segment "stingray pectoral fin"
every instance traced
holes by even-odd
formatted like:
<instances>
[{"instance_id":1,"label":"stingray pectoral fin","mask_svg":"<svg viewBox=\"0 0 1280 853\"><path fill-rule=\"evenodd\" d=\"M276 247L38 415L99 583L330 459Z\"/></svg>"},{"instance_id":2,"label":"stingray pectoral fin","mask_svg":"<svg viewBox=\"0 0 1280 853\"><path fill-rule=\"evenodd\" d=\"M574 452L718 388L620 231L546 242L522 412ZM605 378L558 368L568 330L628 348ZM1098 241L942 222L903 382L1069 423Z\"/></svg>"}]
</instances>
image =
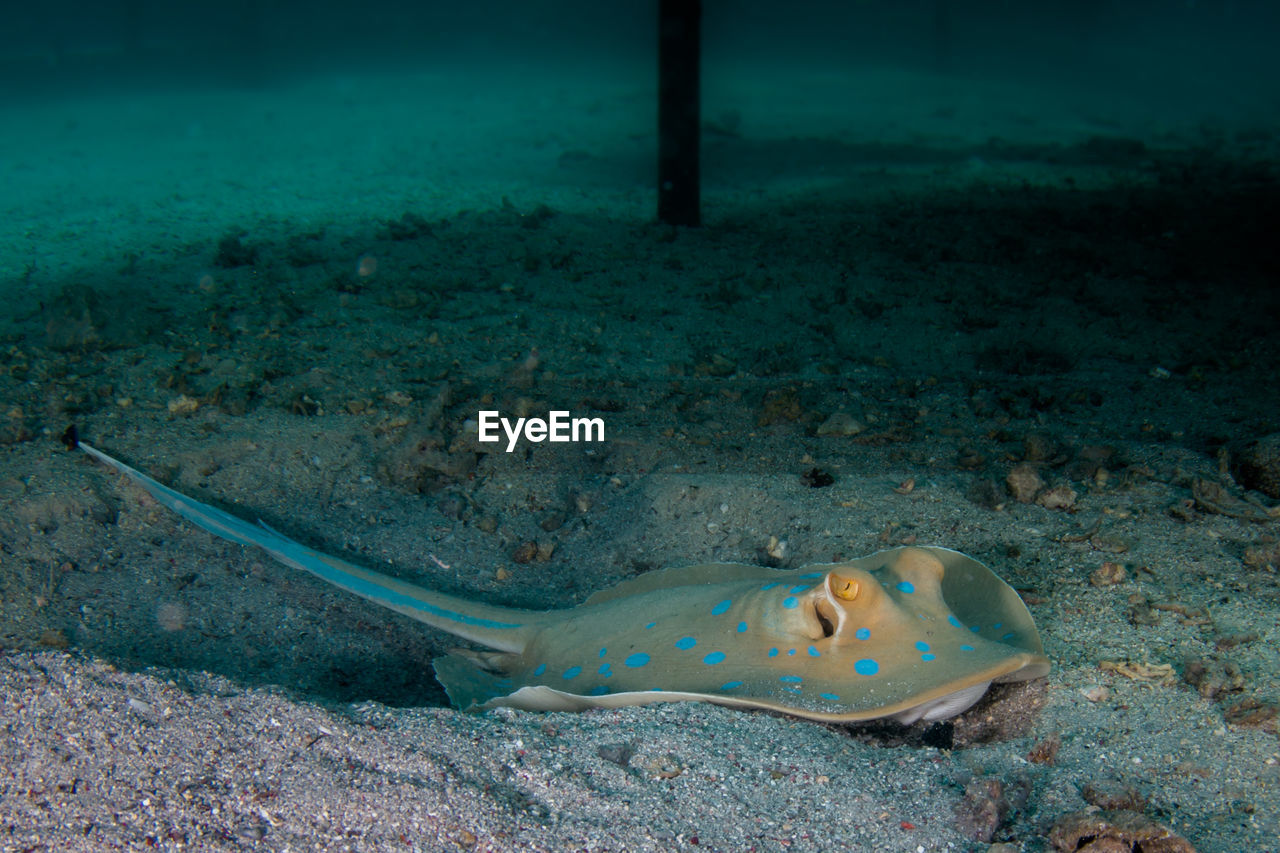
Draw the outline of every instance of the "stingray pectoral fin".
<instances>
[{"instance_id":1,"label":"stingray pectoral fin","mask_svg":"<svg viewBox=\"0 0 1280 853\"><path fill-rule=\"evenodd\" d=\"M454 706L465 711L478 711L488 702L511 694L514 689L513 680L494 670L501 663L500 659L489 658L477 659L476 653L466 650L456 650L450 654L433 659L432 664L436 677L444 687L451 702Z\"/></svg>"},{"instance_id":2,"label":"stingray pectoral fin","mask_svg":"<svg viewBox=\"0 0 1280 853\"><path fill-rule=\"evenodd\" d=\"M79 446L98 460L118 470L143 487L157 502L218 537L240 544L258 546L280 562L304 570L334 585L383 606L448 632L502 651L521 651L546 617L539 613L475 603L414 585L312 549L259 522L255 524L225 511L186 496L81 441Z\"/></svg>"}]
</instances>

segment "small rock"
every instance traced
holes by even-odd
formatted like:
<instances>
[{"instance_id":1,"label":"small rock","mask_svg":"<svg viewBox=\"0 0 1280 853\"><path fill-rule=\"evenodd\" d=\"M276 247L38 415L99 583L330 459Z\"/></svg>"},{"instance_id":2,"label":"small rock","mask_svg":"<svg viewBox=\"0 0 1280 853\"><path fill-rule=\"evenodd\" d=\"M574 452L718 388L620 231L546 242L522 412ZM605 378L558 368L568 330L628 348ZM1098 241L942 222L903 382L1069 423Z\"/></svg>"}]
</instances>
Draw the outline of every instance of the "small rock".
<instances>
[{"instance_id":1,"label":"small rock","mask_svg":"<svg viewBox=\"0 0 1280 853\"><path fill-rule=\"evenodd\" d=\"M834 412L817 429L817 436L853 436L865 431L866 426L845 412Z\"/></svg>"},{"instance_id":2,"label":"small rock","mask_svg":"<svg viewBox=\"0 0 1280 853\"><path fill-rule=\"evenodd\" d=\"M977 449L967 446L961 448L957 454L956 461L957 467L963 470L972 471L976 471L982 468L986 463L986 459Z\"/></svg>"},{"instance_id":3,"label":"small rock","mask_svg":"<svg viewBox=\"0 0 1280 853\"><path fill-rule=\"evenodd\" d=\"M1082 689L1081 693L1088 701L1096 703L1104 701L1110 696L1110 691L1108 687L1101 685L1092 685Z\"/></svg>"},{"instance_id":4,"label":"small rock","mask_svg":"<svg viewBox=\"0 0 1280 853\"><path fill-rule=\"evenodd\" d=\"M64 632L59 629L47 629L41 633L38 639L39 644L48 648L65 649L70 645L69 641Z\"/></svg>"},{"instance_id":5,"label":"small rock","mask_svg":"<svg viewBox=\"0 0 1280 853\"><path fill-rule=\"evenodd\" d=\"M1230 493L1219 483L1203 478L1196 478L1192 484L1192 496L1195 508L1204 512L1221 514L1229 517L1264 523L1269 521L1275 516L1263 508L1251 502L1241 499Z\"/></svg>"},{"instance_id":6,"label":"small rock","mask_svg":"<svg viewBox=\"0 0 1280 853\"><path fill-rule=\"evenodd\" d=\"M1099 486L1105 485L1110 476L1108 468L1116 456L1115 448L1109 446L1095 445L1090 445L1081 448L1076 459L1067 467L1067 473L1072 479L1083 480L1093 479Z\"/></svg>"},{"instance_id":7,"label":"small rock","mask_svg":"<svg viewBox=\"0 0 1280 853\"><path fill-rule=\"evenodd\" d=\"M1054 458L1058 453L1057 443L1049 436L1037 432L1026 436L1024 440L1024 460L1032 462L1046 462Z\"/></svg>"},{"instance_id":8,"label":"small rock","mask_svg":"<svg viewBox=\"0 0 1280 853\"><path fill-rule=\"evenodd\" d=\"M463 516L467 507L466 501L461 495L454 493L449 493L444 495L437 501L436 506L437 509L444 517L456 520L460 520Z\"/></svg>"},{"instance_id":9,"label":"small rock","mask_svg":"<svg viewBox=\"0 0 1280 853\"><path fill-rule=\"evenodd\" d=\"M1222 651L1227 650L1237 646L1249 644L1255 642L1260 638L1258 632L1245 630L1222 634L1214 641L1215 649Z\"/></svg>"},{"instance_id":10,"label":"small rock","mask_svg":"<svg viewBox=\"0 0 1280 853\"><path fill-rule=\"evenodd\" d=\"M1268 728L1274 731L1275 727L1272 722L1280 711L1274 704L1263 702L1253 698L1245 698L1224 710L1223 714L1225 722L1234 725L1257 728Z\"/></svg>"},{"instance_id":11,"label":"small rock","mask_svg":"<svg viewBox=\"0 0 1280 853\"><path fill-rule=\"evenodd\" d=\"M782 425L799 420L803 416L804 412L799 396L795 388L789 388L771 389L765 393L761 407L761 411L756 420L757 425L762 427Z\"/></svg>"},{"instance_id":12,"label":"small rock","mask_svg":"<svg viewBox=\"0 0 1280 853\"><path fill-rule=\"evenodd\" d=\"M230 230L218 241L214 264L219 267L225 269L251 265L257 260L257 249L253 246L247 245L242 241L243 233L237 230Z\"/></svg>"},{"instance_id":13,"label":"small rock","mask_svg":"<svg viewBox=\"0 0 1280 853\"><path fill-rule=\"evenodd\" d=\"M1250 442L1232 457L1233 474L1238 482L1246 488L1256 490L1271 497L1280 499L1280 433L1273 433Z\"/></svg>"},{"instance_id":14,"label":"small rock","mask_svg":"<svg viewBox=\"0 0 1280 853\"><path fill-rule=\"evenodd\" d=\"M1148 801L1147 797L1131 784L1125 784L1115 780L1095 780L1087 783L1081 791L1082 797L1090 804L1103 809L1116 810L1125 810L1139 812L1145 809Z\"/></svg>"},{"instance_id":15,"label":"small rock","mask_svg":"<svg viewBox=\"0 0 1280 853\"><path fill-rule=\"evenodd\" d=\"M1011 495L1020 503L1029 503L1033 501L1037 493L1045 487L1045 482L1039 475L1034 465L1024 462L1014 467L1006 477L1006 484Z\"/></svg>"},{"instance_id":16,"label":"small rock","mask_svg":"<svg viewBox=\"0 0 1280 853\"><path fill-rule=\"evenodd\" d=\"M681 775L686 769L682 761L673 754L668 753L661 756L657 756L650 759L645 768L652 775L660 779L672 779Z\"/></svg>"},{"instance_id":17,"label":"small rock","mask_svg":"<svg viewBox=\"0 0 1280 853\"><path fill-rule=\"evenodd\" d=\"M453 450L445 446L444 436L425 428L407 431L397 444L384 453L378 461L378 473L381 479L415 493L434 494L447 486L466 479L476 468L477 454L466 449Z\"/></svg>"},{"instance_id":18,"label":"small rock","mask_svg":"<svg viewBox=\"0 0 1280 853\"><path fill-rule=\"evenodd\" d=\"M1061 746L1061 738L1055 733L1036 743L1029 752L1027 757L1031 762L1044 765L1053 765L1056 761L1057 756Z\"/></svg>"},{"instance_id":19,"label":"small rock","mask_svg":"<svg viewBox=\"0 0 1280 853\"><path fill-rule=\"evenodd\" d=\"M820 488L832 485L835 481L833 476L825 471L815 467L807 471L801 475L801 480L802 484L811 488Z\"/></svg>"},{"instance_id":20,"label":"small rock","mask_svg":"<svg viewBox=\"0 0 1280 853\"><path fill-rule=\"evenodd\" d=\"M1069 485L1061 484L1040 493L1035 499L1035 503L1048 509L1069 511L1075 508L1077 494Z\"/></svg>"},{"instance_id":21,"label":"small rock","mask_svg":"<svg viewBox=\"0 0 1280 853\"><path fill-rule=\"evenodd\" d=\"M728 377L737 371L736 362L718 353L712 355L710 359L697 365L695 372L715 377Z\"/></svg>"},{"instance_id":22,"label":"small rock","mask_svg":"<svg viewBox=\"0 0 1280 853\"><path fill-rule=\"evenodd\" d=\"M1241 692L1245 686L1245 679L1238 667L1230 661L1212 657L1190 659L1184 665L1183 678L1187 683L1195 687L1201 696L1212 700L1220 694Z\"/></svg>"},{"instance_id":23,"label":"small rock","mask_svg":"<svg viewBox=\"0 0 1280 853\"><path fill-rule=\"evenodd\" d=\"M603 759L609 761L622 767L627 767L634 753L634 749L629 744L623 743L617 744L606 744L602 745L597 748L597 754Z\"/></svg>"},{"instance_id":24,"label":"small rock","mask_svg":"<svg viewBox=\"0 0 1280 853\"><path fill-rule=\"evenodd\" d=\"M985 477L981 477L970 484L965 493L966 499L975 504L990 510L998 510L1003 508L1005 497L997 482Z\"/></svg>"},{"instance_id":25,"label":"small rock","mask_svg":"<svg viewBox=\"0 0 1280 853\"><path fill-rule=\"evenodd\" d=\"M1063 816L1051 829L1049 839L1055 850L1061 853L1145 853L1196 853L1193 846L1170 829L1153 821L1140 813L1129 811L1101 811L1096 813L1078 812Z\"/></svg>"},{"instance_id":26,"label":"small rock","mask_svg":"<svg viewBox=\"0 0 1280 853\"><path fill-rule=\"evenodd\" d=\"M975 778L966 785L963 799L956 809L956 827L970 839L981 842L990 842L1008 814L1008 805L1005 800L1003 786L997 778Z\"/></svg>"},{"instance_id":27,"label":"small rock","mask_svg":"<svg viewBox=\"0 0 1280 853\"><path fill-rule=\"evenodd\" d=\"M526 564L532 562L537 556L539 547L537 542L531 541L527 541L519 546L513 553L512 557L513 561L519 564Z\"/></svg>"},{"instance_id":28,"label":"small rock","mask_svg":"<svg viewBox=\"0 0 1280 853\"><path fill-rule=\"evenodd\" d=\"M200 408L200 402L196 399L184 394L176 398L170 400L166 406L170 414L181 416L188 416L195 413Z\"/></svg>"},{"instance_id":29,"label":"small rock","mask_svg":"<svg viewBox=\"0 0 1280 853\"><path fill-rule=\"evenodd\" d=\"M1104 561L1100 568L1091 573L1089 580L1091 585L1098 587L1106 587L1123 583L1127 578L1127 573L1123 565L1112 561Z\"/></svg>"},{"instance_id":30,"label":"small rock","mask_svg":"<svg viewBox=\"0 0 1280 853\"><path fill-rule=\"evenodd\" d=\"M1254 569L1261 569L1273 571L1280 567L1280 542L1268 545L1250 546L1245 551L1242 561L1245 566Z\"/></svg>"},{"instance_id":31,"label":"small rock","mask_svg":"<svg viewBox=\"0 0 1280 853\"><path fill-rule=\"evenodd\" d=\"M1124 538L1116 535L1102 534L1096 534L1089 539L1090 546L1096 551L1104 553L1121 554L1126 553L1131 550L1131 543Z\"/></svg>"},{"instance_id":32,"label":"small rock","mask_svg":"<svg viewBox=\"0 0 1280 853\"><path fill-rule=\"evenodd\" d=\"M246 842L255 842L263 840L267 834L267 828L261 824L255 823L249 824L242 824L235 829L235 835L238 840Z\"/></svg>"}]
</instances>

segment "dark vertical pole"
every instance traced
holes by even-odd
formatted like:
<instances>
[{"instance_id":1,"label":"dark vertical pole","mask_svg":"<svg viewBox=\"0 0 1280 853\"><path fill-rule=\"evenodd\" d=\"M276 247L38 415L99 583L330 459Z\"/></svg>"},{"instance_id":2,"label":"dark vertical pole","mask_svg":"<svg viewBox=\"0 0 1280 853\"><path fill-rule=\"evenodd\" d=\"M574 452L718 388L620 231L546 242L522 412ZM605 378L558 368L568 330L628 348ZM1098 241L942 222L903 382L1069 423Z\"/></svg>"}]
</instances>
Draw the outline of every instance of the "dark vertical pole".
<instances>
[{"instance_id":1,"label":"dark vertical pole","mask_svg":"<svg viewBox=\"0 0 1280 853\"><path fill-rule=\"evenodd\" d=\"M941 73L946 73L951 71L953 33L951 0L934 0L934 24L933 43L935 71Z\"/></svg>"},{"instance_id":2,"label":"dark vertical pole","mask_svg":"<svg viewBox=\"0 0 1280 853\"><path fill-rule=\"evenodd\" d=\"M700 134L700 34L701 0L659 0L659 96L658 219L672 225L696 226L700 224L699 138Z\"/></svg>"}]
</instances>

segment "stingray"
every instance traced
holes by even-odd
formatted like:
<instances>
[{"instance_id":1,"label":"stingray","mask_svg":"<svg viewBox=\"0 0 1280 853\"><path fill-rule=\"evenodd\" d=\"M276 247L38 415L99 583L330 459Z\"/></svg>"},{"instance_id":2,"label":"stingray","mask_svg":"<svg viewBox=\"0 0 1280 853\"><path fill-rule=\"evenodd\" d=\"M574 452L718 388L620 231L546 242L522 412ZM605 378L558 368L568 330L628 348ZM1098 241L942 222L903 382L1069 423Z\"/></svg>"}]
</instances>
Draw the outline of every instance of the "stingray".
<instances>
[{"instance_id":1,"label":"stingray","mask_svg":"<svg viewBox=\"0 0 1280 853\"><path fill-rule=\"evenodd\" d=\"M256 524L188 497L83 442L78 446L139 484L162 505L224 540L260 547L280 562L306 571L342 589L485 648L456 650L433 661L434 670L455 707L475 711L504 706L530 710L571 711L675 701L704 701L737 708L764 709L818 721L851 722L890 717L904 723L945 719L969 708L995 682L1023 681L1045 675L1050 667L1032 617L1015 591L981 562L951 549L921 546L892 548L859 559L787 570L740 564L711 564L652 571L594 594L579 606L553 611L534 611L484 604L423 588L309 548L260 522Z\"/></svg>"}]
</instances>

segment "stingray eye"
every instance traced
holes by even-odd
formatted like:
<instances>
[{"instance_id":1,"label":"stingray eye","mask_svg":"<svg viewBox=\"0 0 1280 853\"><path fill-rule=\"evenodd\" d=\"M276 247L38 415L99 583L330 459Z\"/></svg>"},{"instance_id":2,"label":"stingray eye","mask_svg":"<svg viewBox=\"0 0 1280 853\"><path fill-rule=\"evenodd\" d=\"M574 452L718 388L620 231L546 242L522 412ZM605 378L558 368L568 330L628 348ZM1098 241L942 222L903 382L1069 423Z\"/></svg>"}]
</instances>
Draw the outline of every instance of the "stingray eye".
<instances>
[{"instance_id":1,"label":"stingray eye","mask_svg":"<svg viewBox=\"0 0 1280 853\"><path fill-rule=\"evenodd\" d=\"M843 600L852 601L857 598L859 591L859 583L855 580L839 577L833 578L832 590L835 595Z\"/></svg>"}]
</instances>

